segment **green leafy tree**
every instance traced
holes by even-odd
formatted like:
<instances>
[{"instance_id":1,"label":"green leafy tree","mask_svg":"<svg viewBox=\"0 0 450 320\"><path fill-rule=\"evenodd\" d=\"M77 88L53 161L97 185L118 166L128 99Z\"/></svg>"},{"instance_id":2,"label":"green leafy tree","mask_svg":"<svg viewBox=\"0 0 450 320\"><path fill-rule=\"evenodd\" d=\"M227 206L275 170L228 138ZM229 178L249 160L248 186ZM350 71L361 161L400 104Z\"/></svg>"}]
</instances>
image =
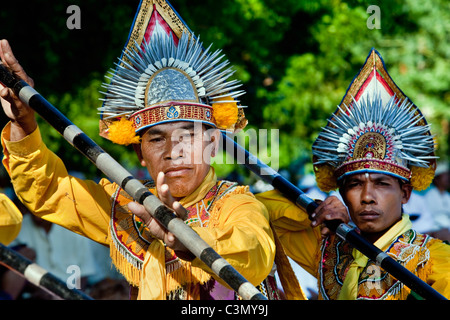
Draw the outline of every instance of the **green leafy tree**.
<instances>
[{"instance_id":1,"label":"green leafy tree","mask_svg":"<svg viewBox=\"0 0 450 320\"><path fill-rule=\"evenodd\" d=\"M362 65L371 48L375 47L383 56L391 75L399 86L423 112L432 125L432 132L437 134L438 155L444 158L448 157L450 111L449 105L449 37L450 5L446 0L421 1L303 0L172 0L171 3L194 32L205 44L214 43L213 48L221 48L236 69L236 78L242 79L246 93L240 102L245 106L250 128L279 129L279 166L290 170L295 175L306 173L311 157L311 146L321 128L339 103L349 84ZM128 168L139 166L131 149L115 145L98 136L98 108L101 104L99 91L107 70L113 66L123 47L139 1L102 0L54 1L34 0L27 3L27 10L23 10L19 3L8 1L0 6L1 37L9 39L20 62L34 79L38 90L102 147ZM100 174L84 157L71 147L50 127L39 119L44 140L61 157L70 170L81 170L90 178ZM75 4L81 8L81 30L70 30L66 27L67 7ZM380 7L380 29L369 29L367 25L369 4ZM224 176L234 170L249 175L243 167L228 165L216 165L219 175ZM0 124L7 123L3 113Z\"/></svg>"}]
</instances>

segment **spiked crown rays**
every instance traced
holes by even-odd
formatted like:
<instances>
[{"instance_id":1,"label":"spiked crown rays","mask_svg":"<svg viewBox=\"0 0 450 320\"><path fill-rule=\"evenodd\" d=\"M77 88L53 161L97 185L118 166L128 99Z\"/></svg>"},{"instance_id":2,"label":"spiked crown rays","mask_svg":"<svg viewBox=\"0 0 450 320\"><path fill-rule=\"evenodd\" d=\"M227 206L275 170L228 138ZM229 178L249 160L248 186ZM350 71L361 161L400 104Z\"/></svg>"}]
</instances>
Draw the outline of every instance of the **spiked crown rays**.
<instances>
[{"instance_id":1,"label":"spiked crown rays","mask_svg":"<svg viewBox=\"0 0 450 320\"><path fill-rule=\"evenodd\" d=\"M369 132L380 133L386 140L386 148L385 159L406 167L410 165L422 167L428 167L430 158L435 160L436 156L430 156L434 150L434 136L427 134L431 125L416 126L424 117L420 113L416 114L412 103L405 99L400 105L394 95L384 107L379 96L372 100L368 97L359 101L353 100L353 104L351 109L344 104L345 110L338 106L340 111L339 115L334 114L328 121L331 125L323 128L315 144L313 153L318 158L314 164L331 163L337 168L345 160L355 159L355 144L362 135ZM374 156L369 153L365 156Z\"/></svg>"},{"instance_id":2,"label":"spiked crown rays","mask_svg":"<svg viewBox=\"0 0 450 320\"><path fill-rule=\"evenodd\" d=\"M404 180L410 181L414 189L419 190L427 189L434 176L436 156L434 154L435 147L434 136L430 134L430 126L418 108L403 93L395 84L390 77L385 68L383 60L377 51L373 49L366 60L364 65L349 87L341 103L333 114L313 145L313 162L316 178L319 188L326 192L337 188L337 181L350 174L365 172L377 172L392 175Z\"/></svg>"},{"instance_id":3,"label":"spiked crown rays","mask_svg":"<svg viewBox=\"0 0 450 320\"><path fill-rule=\"evenodd\" d=\"M110 81L102 85L105 90L102 107L98 109L101 115L100 126L100 135L116 143L126 145L139 142L139 137L135 135L147 127L166 122L177 121L194 121L204 123L222 130L235 131L244 128L247 122L243 110L237 99L246 92L238 89L241 85L240 80L229 80L235 72L221 50L211 51L212 45L205 49L199 38L195 37L179 15L166 0L142 0L139 7L126 45L121 57L106 77Z\"/></svg>"},{"instance_id":4,"label":"spiked crown rays","mask_svg":"<svg viewBox=\"0 0 450 320\"><path fill-rule=\"evenodd\" d=\"M143 47L136 43L132 49L125 49L124 54L117 64L117 70L111 71L110 84L102 84L108 91L102 93L106 96L104 105L100 110L105 120L122 116L128 116L146 107L166 101L178 100L204 103L208 105L214 100L228 98L220 102L236 102L235 98L244 94L245 90L233 91L243 85L237 80L226 81L235 73L232 67L224 69L229 63L228 59L223 61L224 55L220 55L221 49L209 54L212 44L205 50L200 42L195 40L186 33L183 34L177 46L170 36L163 33L156 33L149 42L144 41ZM148 83L153 78L155 82L151 83L148 89L152 91L145 102L145 93ZM158 73L166 73L157 78ZM194 86L189 86L189 82L193 82ZM182 85L175 89L174 85ZM175 90L165 91L171 88Z\"/></svg>"}]
</instances>

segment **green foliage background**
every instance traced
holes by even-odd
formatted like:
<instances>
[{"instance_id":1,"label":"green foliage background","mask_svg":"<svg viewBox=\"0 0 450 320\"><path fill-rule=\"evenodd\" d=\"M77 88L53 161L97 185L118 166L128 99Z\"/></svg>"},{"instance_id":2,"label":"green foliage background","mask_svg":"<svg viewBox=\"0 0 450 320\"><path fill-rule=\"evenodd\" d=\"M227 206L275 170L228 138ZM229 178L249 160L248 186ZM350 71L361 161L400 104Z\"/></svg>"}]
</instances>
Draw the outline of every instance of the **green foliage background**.
<instances>
[{"instance_id":1,"label":"green foliage background","mask_svg":"<svg viewBox=\"0 0 450 320\"><path fill-rule=\"evenodd\" d=\"M424 113L438 139L438 156L448 159L449 149L450 93L448 89L450 83L449 60L450 2L444 0L364 1L316 0L171 0L172 4L189 26L205 44L214 43L214 48L221 48L238 71L235 76L243 81L247 94L241 98L242 104L248 106L246 112L250 128L280 129L279 167L289 169L294 179L310 170L311 146L319 131L339 103L352 79L360 69L372 46L380 52L394 81ZM130 168L138 166L132 150L114 145L98 136L98 118L97 109L101 104L99 91L104 75L120 55L139 1L100 0L67 0L53 1L35 0L22 3L9 1L0 5L0 37L9 40L18 59L35 81L37 90L42 94L107 151ZM60 156L70 169L81 171L89 177L100 176L99 172L48 125L40 119L42 133L48 146ZM67 7L74 4L81 8L81 30L70 30L66 27ZM366 13L369 5L379 5L381 12L381 29L368 29L366 23L371 13ZM222 164L217 171L223 176L235 169L246 175L245 169ZM1 124L6 123L5 115L1 114Z\"/></svg>"}]
</instances>

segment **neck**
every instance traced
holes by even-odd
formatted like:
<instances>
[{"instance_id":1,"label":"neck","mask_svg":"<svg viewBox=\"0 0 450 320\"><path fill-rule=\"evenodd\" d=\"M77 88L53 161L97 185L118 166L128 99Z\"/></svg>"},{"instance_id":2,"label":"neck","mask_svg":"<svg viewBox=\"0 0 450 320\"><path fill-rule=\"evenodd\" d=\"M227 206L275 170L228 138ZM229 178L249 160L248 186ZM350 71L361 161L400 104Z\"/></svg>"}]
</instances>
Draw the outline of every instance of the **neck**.
<instances>
[{"instance_id":1,"label":"neck","mask_svg":"<svg viewBox=\"0 0 450 320\"><path fill-rule=\"evenodd\" d=\"M382 231L378 232L361 232L361 235L367 240L371 243L373 244L374 243L390 229L390 227Z\"/></svg>"},{"instance_id":2,"label":"neck","mask_svg":"<svg viewBox=\"0 0 450 320\"><path fill-rule=\"evenodd\" d=\"M373 244L395 225L395 224L399 222L402 218L401 217L397 220L391 225L385 229L381 231L375 232L367 232L361 231L361 235Z\"/></svg>"}]
</instances>

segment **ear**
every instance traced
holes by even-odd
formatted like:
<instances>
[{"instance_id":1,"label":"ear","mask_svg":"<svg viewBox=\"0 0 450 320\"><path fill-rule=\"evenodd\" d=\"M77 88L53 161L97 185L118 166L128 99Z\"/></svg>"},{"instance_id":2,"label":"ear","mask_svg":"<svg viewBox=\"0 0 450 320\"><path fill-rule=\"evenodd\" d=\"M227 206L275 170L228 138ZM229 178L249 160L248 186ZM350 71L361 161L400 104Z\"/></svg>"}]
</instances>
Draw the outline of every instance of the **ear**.
<instances>
[{"instance_id":1,"label":"ear","mask_svg":"<svg viewBox=\"0 0 450 320\"><path fill-rule=\"evenodd\" d=\"M404 183L401 185L402 199L402 204L406 204L409 200L412 192L412 185L409 183Z\"/></svg>"},{"instance_id":2,"label":"ear","mask_svg":"<svg viewBox=\"0 0 450 320\"><path fill-rule=\"evenodd\" d=\"M213 145L211 149L211 157L215 157L217 155L219 146L220 139L221 135L220 130L216 129L211 132L210 140Z\"/></svg>"},{"instance_id":3,"label":"ear","mask_svg":"<svg viewBox=\"0 0 450 320\"><path fill-rule=\"evenodd\" d=\"M146 161L144 160L142 155L141 144L132 144L133 148L138 158L141 165L141 166L146 167Z\"/></svg>"},{"instance_id":4,"label":"ear","mask_svg":"<svg viewBox=\"0 0 450 320\"><path fill-rule=\"evenodd\" d=\"M338 183L338 191L342 198L345 204L346 200L346 190L345 186L347 179L347 177L343 177Z\"/></svg>"}]
</instances>

